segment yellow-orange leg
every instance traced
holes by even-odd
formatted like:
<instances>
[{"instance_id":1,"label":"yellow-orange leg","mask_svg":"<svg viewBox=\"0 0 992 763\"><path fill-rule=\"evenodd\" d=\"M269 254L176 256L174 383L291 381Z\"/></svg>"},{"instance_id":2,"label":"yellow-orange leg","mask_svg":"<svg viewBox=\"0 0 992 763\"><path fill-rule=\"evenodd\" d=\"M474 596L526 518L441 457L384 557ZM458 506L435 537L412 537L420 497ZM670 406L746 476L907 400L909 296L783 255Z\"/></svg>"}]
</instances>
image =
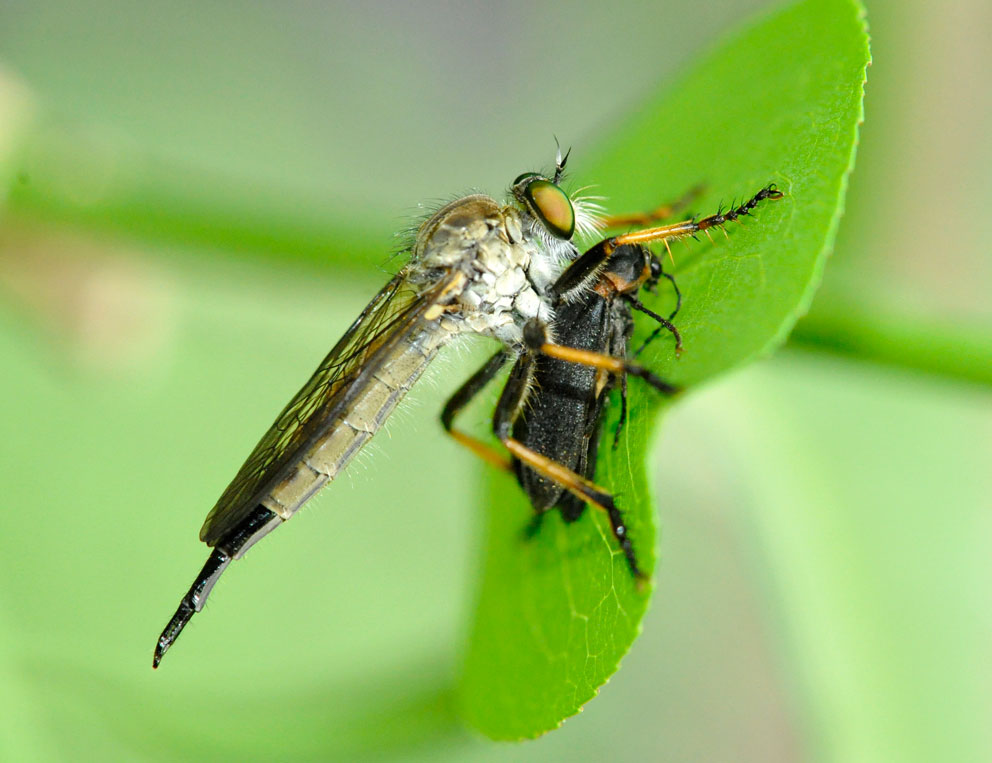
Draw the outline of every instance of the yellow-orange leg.
<instances>
[{"instance_id":1,"label":"yellow-orange leg","mask_svg":"<svg viewBox=\"0 0 992 763\"><path fill-rule=\"evenodd\" d=\"M602 219L603 229L608 229L627 226L644 226L656 223L671 217L683 210L704 190L704 185L698 185L692 188L681 197L673 202L663 204L650 211L608 216Z\"/></svg>"},{"instance_id":2,"label":"yellow-orange leg","mask_svg":"<svg viewBox=\"0 0 992 763\"><path fill-rule=\"evenodd\" d=\"M670 241L694 235L699 232L707 232L712 228L720 227L731 221L737 221L741 216L748 215L762 200L783 198L783 194L772 185L768 185L747 201L725 212L721 211L699 220L692 219L666 225L626 233L604 239L584 253L569 266L547 290L547 295L553 300L560 299L580 288L610 257L620 246L646 244L659 241L664 244L671 258Z\"/></svg>"},{"instance_id":3,"label":"yellow-orange leg","mask_svg":"<svg viewBox=\"0 0 992 763\"><path fill-rule=\"evenodd\" d=\"M613 530L633 574L640 581L646 577L639 567L623 516L609 492L567 467L530 448L512 436L513 426L523 409L533 383L533 377L537 355L544 348L532 347L518 362L510 376L497 404L493 422L493 429L499 440L520 463L578 497L581 501L606 512ZM538 326L532 326L534 334L542 330ZM576 350L583 358L584 351Z\"/></svg>"},{"instance_id":4,"label":"yellow-orange leg","mask_svg":"<svg viewBox=\"0 0 992 763\"><path fill-rule=\"evenodd\" d=\"M448 434L457 442L467 448L473 453L489 464L503 471L512 472L512 466L510 460L480 439L456 429L452 428L447 430Z\"/></svg>"},{"instance_id":5,"label":"yellow-orange leg","mask_svg":"<svg viewBox=\"0 0 992 763\"><path fill-rule=\"evenodd\" d=\"M457 413L471 401L499 371L511 357L505 350L501 350L494 355L454 393L445 406L441 418L445 430L455 441L464 446L488 463L505 471L513 471L509 459L481 440L458 430L453 428L453 420Z\"/></svg>"},{"instance_id":6,"label":"yellow-orange leg","mask_svg":"<svg viewBox=\"0 0 992 763\"><path fill-rule=\"evenodd\" d=\"M505 437L500 440L511 454L526 466L570 492L584 502L605 512L610 521L613 532L640 587L647 578L645 574L639 567L628 533L625 521L612 496L608 491L564 466L527 447L513 437Z\"/></svg>"},{"instance_id":7,"label":"yellow-orange leg","mask_svg":"<svg viewBox=\"0 0 992 763\"><path fill-rule=\"evenodd\" d=\"M606 512L630 567L639 583L646 578L638 566L622 515L609 492L564 466L527 447L509 435L522 407L529 389L531 367L524 365L519 375L512 374L497 407L494 424L499 439L509 452L525 465L574 494L582 501ZM498 372L510 357L504 349L492 356L447 402L441 417L445 430L458 442L487 462L506 471L513 471L510 461L483 441L453 428L453 419L481 390Z\"/></svg>"},{"instance_id":8,"label":"yellow-orange leg","mask_svg":"<svg viewBox=\"0 0 992 763\"><path fill-rule=\"evenodd\" d=\"M543 476L568 490L585 502L590 503L608 512L615 507L612 497L608 491L561 464L529 448L514 438L507 437L500 440L511 454L526 465Z\"/></svg>"},{"instance_id":9,"label":"yellow-orange leg","mask_svg":"<svg viewBox=\"0 0 992 763\"><path fill-rule=\"evenodd\" d=\"M657 241L667 241L693 235L698 232L722 226L731 221L737 221L739 217L750 214L751 210L760 202L767 199L778 200L784 195L772 185L768 185L747 201L725 212L720 212L697 221L688 220L668 225L650 228L619 235L606 241L605 252L607 256L618 247L625 244L645 244Z\"/></svg>"},{"instance_id":10,"label":"yellow-orange leg","mask_svg":"<svg viewBox=\"0 0 992 763\"><path fill-rule=\"evenodd\" d=\"M679 388L664 381L642 366L606 354L558 345L546 342L535 349L542 354L565 361L602 369L618 376L629 374L643 379L660 391L671 396L679 392Z\"/></svg>"},{"instance_id":11,"label":"yellow-orange leg","mask_svg":"<svg viewBox=\"0 0 992 763\"><path fill-rule=\"evenodd\" d=\"M486 364L463 384L448 401L442 414L442 422L448 434L459 443L487 462L503 470L512 471L512 465L508 459L486 443L453 427L454 416L493 378L509 357L502 349L489 359ZM499 438L509 452L545 477L571 490L583 500L598 505L606 511L613 505L609 493L566 467L528 448L508 435ZM521 409L529 386L524 375L508 382L507 388L518 392L508 404L505 396L500 401L505 410L496 417L505 423L504 427L496 426L509 432Z\"/></svg>"}]
</instances>

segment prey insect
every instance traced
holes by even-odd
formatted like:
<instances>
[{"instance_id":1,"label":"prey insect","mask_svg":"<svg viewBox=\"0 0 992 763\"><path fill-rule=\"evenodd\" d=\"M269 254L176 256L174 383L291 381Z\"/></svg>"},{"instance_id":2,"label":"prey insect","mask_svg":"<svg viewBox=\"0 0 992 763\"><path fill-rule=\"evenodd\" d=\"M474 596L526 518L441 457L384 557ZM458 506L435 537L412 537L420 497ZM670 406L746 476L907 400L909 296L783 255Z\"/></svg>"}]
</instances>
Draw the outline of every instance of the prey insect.
<instances>
[{"instance_id":1,"label":"prey insect","mask_svg":"<svg viewBox=\"0 0 992 763\"><path fill-rule=\"evenodd\" d=\"M528 320L551 321L551 310L544 292L562 269L579 255L572 241L575 231L590 233L594 228L593 203L569 196L559 186L566 160L558 153L554 174L524 173L513 182L509 204L477 193L448 203L421 224L409 249L409 261L397 275L376 295L264 435L204 521L199 538L214 550L156 643L152 667L156 667L195 613L200 611L222 573L260 539L292 517L318 490L333 480L372 437L443 346L464 333L485 334L518 351L523 345L522 327Z\"/></svg>"},{"instance_id":2,"label":"prey insect","mask_svg":"<svg viewBox=\"0 0 992 763\"><path fill-rule=\"evenodd\" d=\"M664 272L661 261L644 244L651 241L667 241L708 231L748 214L763 200L783 197L771 184L740 205L714 215L603 239L570 265L546 291L557 315L552 326L535 319L524 325L525 350L516 360L497 404L493 424L495 434L512 456L508 460L484 443L452 427L455 415L511 360L506 350L498 352L448 400L441 422L455 438L492 463L513 472L539 517L556 507L566 522L578 520L587 504L606 512L614 535L635 579L644 578L623 514L609 491L593 482L605 412L611 390L620 384L620 419L612 441L615 448L627 414L627 375L637 376L664 395L674 395L678 389L628 358L628 346L634 330L633 310L647 315L658 324L634 355L666 329L674 338L676 355L682 352L681 336L672 322L681 305L681 295L672 275ZM642 289L655 290L661 276L670 281L676 295L676 307L666 319L646 307L637 296Z\"/></svg>"}]
</instances>

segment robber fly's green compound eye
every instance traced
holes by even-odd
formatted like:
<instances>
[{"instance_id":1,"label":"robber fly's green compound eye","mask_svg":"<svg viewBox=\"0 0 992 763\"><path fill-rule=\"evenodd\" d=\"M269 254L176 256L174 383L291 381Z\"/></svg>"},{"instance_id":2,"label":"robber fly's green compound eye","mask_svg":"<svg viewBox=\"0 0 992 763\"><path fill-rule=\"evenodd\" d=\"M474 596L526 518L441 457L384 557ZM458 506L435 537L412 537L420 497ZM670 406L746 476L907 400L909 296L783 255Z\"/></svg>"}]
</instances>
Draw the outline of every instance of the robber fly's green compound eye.
<instances>
[{"instance_id":1,"label":"robber fly's green compound eye","mask_svg":"<svg viewBox=\"0 0 992 763\"><path fill-rule=\"evenodd\" d=\"M513 185L515 193L541 221L552 234L561 239L568 240L572 237L575 227L575 214L571 201L566 193L553 182L535 173L527 173L517 178Z\"/></svg>"}]
</instances>

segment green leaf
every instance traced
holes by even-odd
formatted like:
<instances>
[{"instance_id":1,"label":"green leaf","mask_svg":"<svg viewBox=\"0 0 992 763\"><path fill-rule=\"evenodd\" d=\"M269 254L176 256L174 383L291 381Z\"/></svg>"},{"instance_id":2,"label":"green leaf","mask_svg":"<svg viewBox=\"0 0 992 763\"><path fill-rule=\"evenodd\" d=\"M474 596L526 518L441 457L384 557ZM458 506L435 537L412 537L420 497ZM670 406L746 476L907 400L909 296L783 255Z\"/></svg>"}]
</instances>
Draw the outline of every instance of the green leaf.
<instances>
[{"instance_id":1,"label":"green leaf","mask_svg":"<svg viewBox=\"0 0 992 763\"><path fill-rule=\"evenodd\" d=\"M862 7L852 0L809 0L777 12L719 48L660 95L652 97L609 138L599 160L580 167L583 181L598 183L614 211L650 209L702 182L707 188L693 208L704 215L773 181L787 197L764 205L742 226L732 226L729 235L674 248L677 276L685 298L678 320L687 352L675 361L670 343L656 342L643 357L645 364L669 380L690 387L766 353L783 342L798 317L809 307L834 237L855 152L869 52ZM491 480L485 567L460 689L460 707L467 720L496 740L533 737L554 728L594 696L612 674L638 634L651 591L638 592L604 518L589 512L571 526L550 515L536 538L525 542L520 535L532 511L509 477ZM644 468L652 425L664 403L635 380L631 384L631 421L617 451L603 444L597 479L616 493L631 525L631 536L646 569L655 570L655 524ZM653 306L662 311L671 306L663 291ZM607 54L622 54L622 44Z\"/></svg>"},{"instance_id":2,"label":"green leaf","mask_svg":"<svg viewBox=\"0 0 992 763\"><path fill-rule=\"evenodd\" d=\"M72 126L41 113L10 160L21 180L10 187L10 207L54 221L121 232L153 241L205 246L234 259L245 252L268 255L272 259L303 262L311 268L366 270L382 262L382 241L390 240L389 222L379 219L356 220L354 215L335 210L327 200L315 201L312 193L269 186L261 188L237 178L227 178L152 156L93 126Z\"/></svg>"}]
</instances>

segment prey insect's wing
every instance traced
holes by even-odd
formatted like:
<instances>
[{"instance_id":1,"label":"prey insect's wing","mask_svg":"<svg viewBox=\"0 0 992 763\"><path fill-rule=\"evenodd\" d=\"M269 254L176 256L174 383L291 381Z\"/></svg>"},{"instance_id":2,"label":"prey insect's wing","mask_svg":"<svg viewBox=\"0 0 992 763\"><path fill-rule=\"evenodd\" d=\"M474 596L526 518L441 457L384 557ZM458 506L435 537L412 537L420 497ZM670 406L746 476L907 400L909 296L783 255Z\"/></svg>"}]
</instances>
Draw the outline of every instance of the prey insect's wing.
<instances>
[{"instance_id":1,"label":"prey insect's wing","mask_svg":"<svg viewBox=\"0 0 992 763\"><path fill-rule=\"evenodd\" d=\"M199 539L212 546L250 514L271 488L281 480L320 435L324 424L336 414L377 370L392 348L420 327L425 313L443 299L460 275L453 272L424 290L416 290L401 270L372 300L322 362L309 380L289 403L259 442L206 518Z\"/></svg>"}]
</instances>

